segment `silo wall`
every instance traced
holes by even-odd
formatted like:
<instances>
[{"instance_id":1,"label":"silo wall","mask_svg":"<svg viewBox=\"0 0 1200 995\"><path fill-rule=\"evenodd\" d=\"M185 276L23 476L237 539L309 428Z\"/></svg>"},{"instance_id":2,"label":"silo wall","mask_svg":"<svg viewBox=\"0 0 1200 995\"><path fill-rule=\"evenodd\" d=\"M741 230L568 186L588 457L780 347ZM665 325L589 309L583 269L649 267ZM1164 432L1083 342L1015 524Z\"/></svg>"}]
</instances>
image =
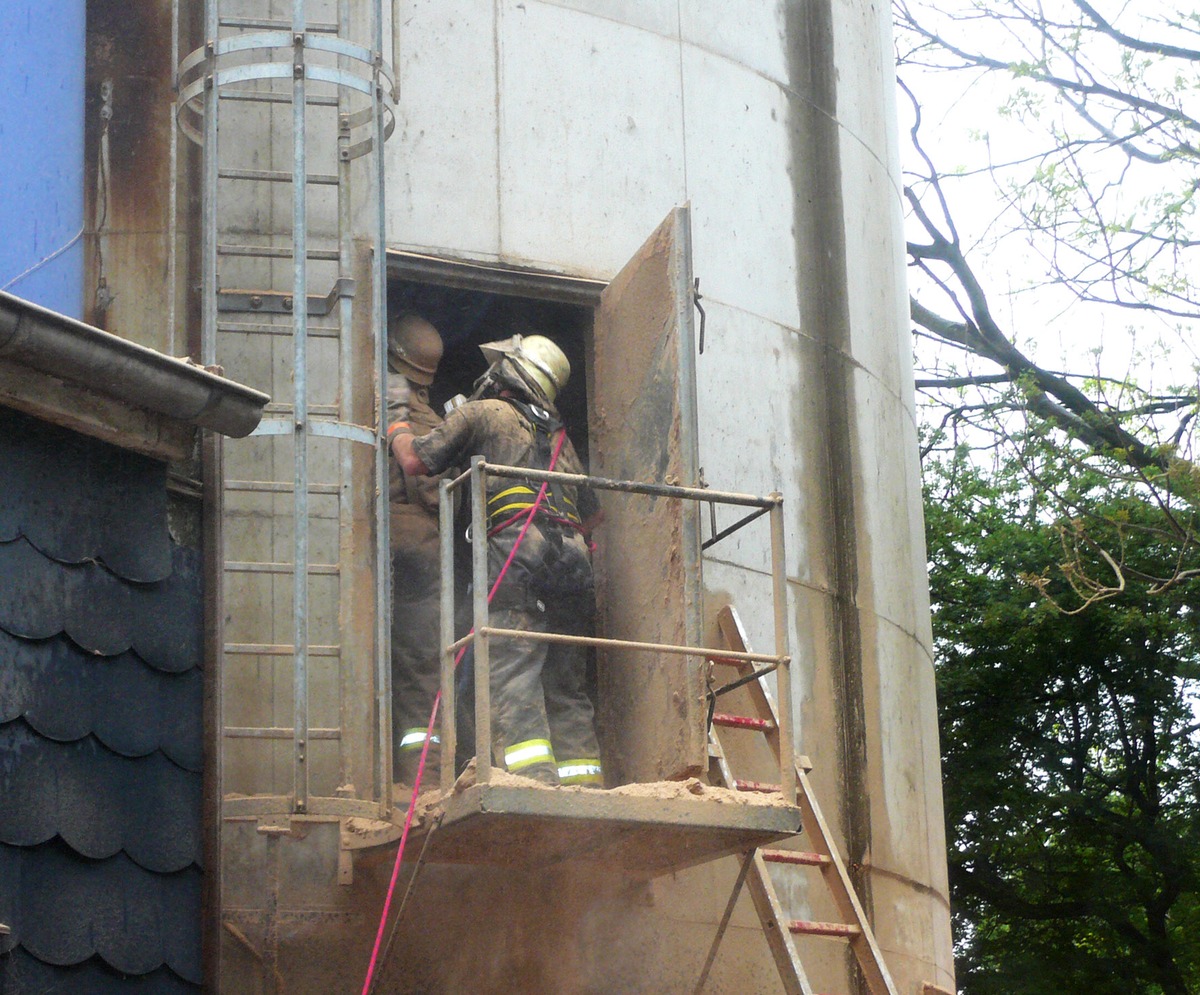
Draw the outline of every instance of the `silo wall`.
<instances>
[{"instance_id":1,"label":"silo wall","mask_svg":"<svg viewBox=\"0 0 1200 995\"><path fill-rule=\"evenodd\" d=\"M786 496L790 637L795 657L797 750L812 757L814 782L853 869L899 990L914 994L927 982L953 988L938 748L911 371L888 7L865 0L656 0L397 0L394 10L400 105L397 132L387 146L388 247L599 279L612 277L673 205L691 204L695 266L707 315L705 352L697 358L700 454L707 481L716 488L761 493L779 489ZM658 948L671 937L693 936L700 961L734 874L724 863L638 890L634 911L577 928L573 946L590 930L602 950ZM703 562L707 610L733 602L757 645L772 642L767 541L746 537L714 546ZM714 982L754 986L770 975L770 960L747 905L734 916L731 962ZM648 973L614 990L681 990L698 965L689 951L685 966L647 957ZM808 917L816 884L799 879L781 890L789 915Z\"/></svg>"}]
</instances>

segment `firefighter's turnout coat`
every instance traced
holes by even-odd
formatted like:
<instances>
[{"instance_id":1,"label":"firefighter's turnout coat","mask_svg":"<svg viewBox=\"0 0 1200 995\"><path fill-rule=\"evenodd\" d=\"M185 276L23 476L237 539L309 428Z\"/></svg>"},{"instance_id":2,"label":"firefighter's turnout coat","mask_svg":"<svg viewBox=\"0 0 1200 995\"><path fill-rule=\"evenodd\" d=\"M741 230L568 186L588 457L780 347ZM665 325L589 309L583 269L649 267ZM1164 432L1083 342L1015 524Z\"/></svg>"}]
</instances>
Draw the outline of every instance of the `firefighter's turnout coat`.
<instances>
[{"instance_id":1,"label":"firefighter's turnout coat","mask_svg":"<svg viewBox=\"0 0 1200 995\"><path fill-rule=\"evenodd\" d=\"M550 485L529 528L517 543L541 485L494 476L488 483L489 583L492 587L516 545L514 557L491 601L491 623L498 628L582 634L590 627L595 602L589 546L579 526L599 509L591 490ZM586 655L581 647L495 638L490 643L491 690L493 722L509 771L554 784L602 784L602 776L591 701L586 690ZM442 425L413 441L413 450L432 474L441 473L452 466L467 466L472 455L481 455L488 463L544 469L577 474L585 471L554 409L506 397L471 401L452 412Z\"/></svg>"}]
</instances>

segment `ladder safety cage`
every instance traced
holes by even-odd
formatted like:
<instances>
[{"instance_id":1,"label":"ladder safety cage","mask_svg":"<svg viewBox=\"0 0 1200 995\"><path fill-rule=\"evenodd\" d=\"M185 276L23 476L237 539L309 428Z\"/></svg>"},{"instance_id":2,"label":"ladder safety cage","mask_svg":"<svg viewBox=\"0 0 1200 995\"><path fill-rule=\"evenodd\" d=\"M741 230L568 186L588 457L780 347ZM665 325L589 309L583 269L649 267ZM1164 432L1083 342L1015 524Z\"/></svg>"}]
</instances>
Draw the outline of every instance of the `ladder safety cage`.
<instances>
[{"instance_id":1,"label":"ladder safety cage","mask_svg":"<svg viewBox=\"0 0 1200 995\"><path fill-rule=\"evenodd\" d=\"M220 783L226 816L261 812L389 818L392 810L389 638L388 457L384 438L386 391L383 144L395 128L396 77L383 58L382 4L334 0L319 7L326 20L308 20L310 0L291 0L290 16L277 17L268 3L240 3L205 0L202 44L183 57L176 70L176 120L182 132L202 149L202 199L200 215L201 359L265 390L275 398L258 430L246 440L209 442L205 454L206 499L214 506L212 542L219 562L209 601L219 682ZM373 699L373 710L356 700L366 693Z\"/></svg>"},{"instance_id":2,"label":"ladder safety cage","mask_svg":"<svg viewBox=\"0 0 1200 995\"><path fill-rule=\"evenodd\" d=\"M465 637L454 639L453 494L468 485L471 493L471 536L486 536L486 485L488 476L547 483L557 483L621 493L754 508L734 529L766 514L770 515L775 654L730 650L721 657L735 660L760 675L774 671L781 708L777 720L778 737L784 742L791 743L791 688L788 638L782 495L776 493L763 497L696 487L648 483L493 464L476 455L469 469L451 480L443 480L440 487L442 604L441 621L442 662L441 683L442 702L441 729L442 754L441 789L448 791L453 787L456 740L454 670L458 650L474 643L476 743L476 783L488 784L492 767L491 745L489 640L493 638L520 639L581 646L618 647L642 652L710 659L713 648L495 628L489 625L487 542L472 542L473 629ZM789 750L781 752L780 784L772 787L788 799L796 798L797 774Z\"/></svg>"}]
</instances>

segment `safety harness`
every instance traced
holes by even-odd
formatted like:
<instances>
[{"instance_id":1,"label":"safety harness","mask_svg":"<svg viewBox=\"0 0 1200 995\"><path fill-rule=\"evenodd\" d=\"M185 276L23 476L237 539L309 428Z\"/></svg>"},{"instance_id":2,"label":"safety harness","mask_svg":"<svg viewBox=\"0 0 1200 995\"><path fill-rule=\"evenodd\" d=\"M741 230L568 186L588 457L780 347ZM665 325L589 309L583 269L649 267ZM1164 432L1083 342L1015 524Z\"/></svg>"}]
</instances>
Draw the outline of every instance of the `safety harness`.
<instances>
[{"instance_id":1,"label":"safety harness","mask_svg":"<svg viewBox=\"0 0 1200 995\"><path fill-rule=\"evenodd\" d=\"M501 398L517 409L536 431L532 449L521 464L553 471L560 448L554 445L554 434L565 432L562 421L544 408L510 397ZM501 480L502 490L488 497L488 537L492 537L525 518L534 506L539 489L528 480L508 486ZM548 485L546 495L536 513L539 520L562 525L582 532L582 525L575 502L564 492L560 482L554 481Z\"/></svg>"}]
</instances>

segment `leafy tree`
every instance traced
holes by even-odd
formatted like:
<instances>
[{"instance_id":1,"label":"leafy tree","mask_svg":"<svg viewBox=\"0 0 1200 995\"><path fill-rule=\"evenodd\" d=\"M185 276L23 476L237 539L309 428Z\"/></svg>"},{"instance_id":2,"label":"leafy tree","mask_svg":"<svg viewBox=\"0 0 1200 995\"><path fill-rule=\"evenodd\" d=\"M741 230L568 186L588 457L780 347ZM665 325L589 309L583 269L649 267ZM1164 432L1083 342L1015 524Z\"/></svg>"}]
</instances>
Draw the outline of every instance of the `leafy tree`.
<instances>
[{"instance_id":1,"label":"leafy tree","mask_svg":"<svg viewBox=\"0 0 1200 995\"><path fill-rule=\"evenodd\" d=\"M905 175L918 385L930 431L923 452L959 982L964 993L1179 993L1200 991L1200 610L1194 584L1200 573L1200 472L1196 466L1197 355L1192 334L1200 328L1200 217L1200 13L1175 0L894 0L900 87L911 114L911 153ZM1134 349L1100 348L1099 326L1161 340L1155 369ZM948 132L946 93L980 110L967 127ZM1078 345L1065 360L1046 348L1059 333Z\"/></svg>"},{"instance_id":2,"label":"leafy tree","mask_svg":"<svg viewBox=\"0 0 1200 995\"><path fill-rule=\"evenodd\" d=\"M1015 441L1020 466L1002 456L988 469L966 447L926 464L926 507L950 865L960 987L964 995L1059 995L1063 993L1175 995L1200 991L1200 608L1187 584L1160 590L1131 574L1117 595L1094 602L1088 586L1113 573L1113 564L1077 538L1087 530L1102 548L1121 546L1130 571L1151 570L1171 553L1163 511L1128 483L1062 458L1042 437L1030 434ZM1076 513L1068 517L1027 482L1029 468L1066 498Z\"/></svg>"}]
</instances>

